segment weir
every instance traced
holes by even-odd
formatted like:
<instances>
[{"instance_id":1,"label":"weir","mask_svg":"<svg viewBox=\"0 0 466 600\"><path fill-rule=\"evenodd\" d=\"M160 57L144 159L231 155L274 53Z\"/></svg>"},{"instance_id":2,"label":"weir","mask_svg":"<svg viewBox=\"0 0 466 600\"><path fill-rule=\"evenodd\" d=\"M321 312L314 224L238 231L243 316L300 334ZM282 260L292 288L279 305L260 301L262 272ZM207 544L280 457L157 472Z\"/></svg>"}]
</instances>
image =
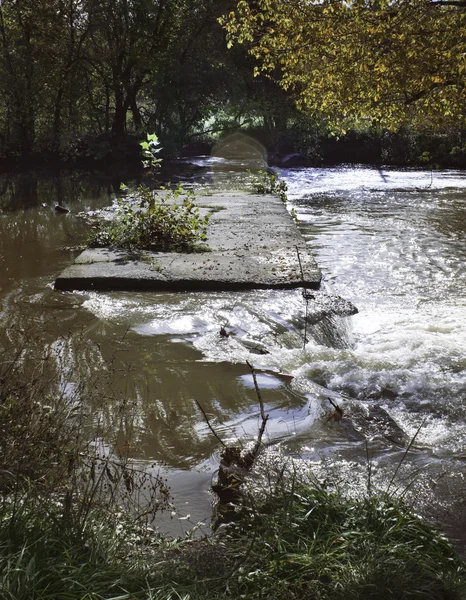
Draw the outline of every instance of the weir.
<instances>
[{"instance_id":1,"label":"weir","mask_svg":"<svg viewBox=\"0 0 466 600\"><path fill-rule=\"evenodd\" d=\"M259 195L235 192L222 192L205 196L197 195L196 205L205 213L210 213L206 244L208 251L192 253L145 252L137 256L126 251L118 251L107 249L88 249L79 255L73 264L64 270L55 281L55 288L59 290L101 290L200 291L244 290L258 288L290 289L301 287L315 290L320 287L321 273L304 239L282 201L275 195Z\"/></svg>"}]
</instances>

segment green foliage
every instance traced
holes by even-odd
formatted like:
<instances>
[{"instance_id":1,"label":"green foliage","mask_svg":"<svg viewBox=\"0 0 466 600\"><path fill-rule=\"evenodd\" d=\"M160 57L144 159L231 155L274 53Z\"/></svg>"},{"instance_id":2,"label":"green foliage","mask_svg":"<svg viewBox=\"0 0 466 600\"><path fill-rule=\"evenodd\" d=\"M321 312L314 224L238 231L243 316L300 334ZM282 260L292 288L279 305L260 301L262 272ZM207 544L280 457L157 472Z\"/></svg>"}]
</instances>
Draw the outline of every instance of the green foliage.
<instances>
[{"instance_id":1,"label":"green foliage","mask_svg":"<svg viewBox=\"0 0 466 600\"><path fill-rule=\"evenodd\" d=\"M196 251L206 239L206 230L210 215L201 216L200 209L194 204L195 194L179 185L176 189L163 190L161 195L142 186L131 196L124 198L119 198L114 219L108 223L103 223L91 236L90 245L96 247L106 247L119 248L137 251L188 252Z\"/></svg>"},{"instance_id":2,"label":"green foliage","mask_svg":"<svg viewBox=\"0 0 466 600\"><path fill-rule=\"evenodd\" d=\"M465 27L466 13L461 2L433 2L429 0L402 0L398 2L348 2L337 0L314 2L267 0L252 2L241 0L222 21L228 33L228 45L244 44L256 61L253 72L257 75L264 74L280 81L282 87L294 96L299 107L311 115L326 115L332 132L340 134L355 124L378 122L392 131L413 120L420 126L432 125L440 127L457 125L464 120L464 91L466 71L464 38L458 37L457 31Z\"/></svg>"},{"instance_id":3,"label":"green foliage","mask_svg":"<svg viewBox=\"0 0 466 600\"><path fill-rule=\"evenodd\" d=\"M161 150L159 143L158 138L156 134L147 134L147 139L139 144L140 145L144 159L143 162L144 167L146 168L153 167L151 168L159 167L162 160L156 156Z\"/></svg>"},{"instance_id":4,"label":"green foliage","mask_svg":"<svg viewBox=\"0 0 466 600\"><path fill-rule=\"evenodd\" d=\"M285 491L279 490L262 505L252 501L242 519L231 527L230 542L243 556L246 548L246 558L231 583L236 582L236 594L241 597L277 600L292 598L312 598L316 600L347 600L462 599L466 590L464 565L445 538L394 499L369 497L362 500L347 499L339 492L330 490L316 483L312 485L296 484Z\"/></svg>"},{"instance_id":5,"label":"green foliage","mask_svg":"<svg viewBox=\"0 0 466 600\"><path fill-rule=\"evenodd\" d=\"M283 203L287 204L287 185L285 181L280 179L278 174L265 170L259 170L257 174L249 173L250 181L256 194L275 194L281 199Z\"/></svg>"},{"instance_id":6,"label":"green foliage","mask_svg":"<svg viewBox=\"0 0 466 600\"><path fill-rule=\"evenodd\" d=\"M88 135L96 141L97 156L107 154L105 146L109 144L112 151L125 146L126 134L153 130L166 142L169 138L181 145L193 131L198 131L220 106L229 104L234 95L240 103L245 88L240 67L226 55L223 33L217 19L229 6L229 0L91 0L23 0L0 2L0 151L11 154L38 152L54 157L85 156L81 137Z\"/></svg>"},{"instance_id":7,"label":"green foliage","mask_svg":"<svg viewBox=\"0 0 466 600\"><path fill-rule=\"evenodd\" d=\"M126 249L132 251L190 252L206 250L201 244L206 240L206 231L210 214L201 215L200 208L195 205L195 193L191 190L185 190L181 184L172 190L162 187L160 192L151 190L145 185L132 192L125 184L120 187L127 195L118 199L113 219L109 222L101 222L91 234L89 244L94 247L106 247ZM157 134L148 134L146 140L140 143L144 159L143 163L146 168L160 168L161 159L156 157L160 150Z\"/></svg>"}]
</instances>

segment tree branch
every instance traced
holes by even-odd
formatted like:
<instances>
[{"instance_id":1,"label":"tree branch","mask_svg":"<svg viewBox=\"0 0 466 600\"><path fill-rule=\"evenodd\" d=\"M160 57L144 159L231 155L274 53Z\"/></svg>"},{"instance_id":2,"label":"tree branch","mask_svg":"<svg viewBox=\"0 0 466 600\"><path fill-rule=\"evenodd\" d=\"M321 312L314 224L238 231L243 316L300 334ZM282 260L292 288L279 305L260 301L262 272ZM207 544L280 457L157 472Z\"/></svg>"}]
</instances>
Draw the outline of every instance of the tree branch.
<instances>
[{"instance_id":1,"label":"tree branch","mask_svg":"<svg viewBox=\"0 0 466 600\"><path fill-rule=\"evenodd\" d=\"M211 425L207 416L204 410L199 402L195 399L195 401L198 407L202 413L207 424L209 428L215 437L220 443L223 447L226 447L226 445L220 438L216 432Z\"/></svg>"}]
</instances>

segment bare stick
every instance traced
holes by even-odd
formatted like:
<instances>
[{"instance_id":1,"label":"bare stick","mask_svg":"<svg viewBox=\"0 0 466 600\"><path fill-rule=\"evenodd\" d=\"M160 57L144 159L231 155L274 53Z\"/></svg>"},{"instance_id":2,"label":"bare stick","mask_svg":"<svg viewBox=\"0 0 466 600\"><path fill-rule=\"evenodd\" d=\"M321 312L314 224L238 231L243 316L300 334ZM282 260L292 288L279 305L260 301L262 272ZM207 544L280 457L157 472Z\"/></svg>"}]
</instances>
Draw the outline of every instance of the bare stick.
<instances>
[{"instance_id":1,"label":"bare stick","mask_svg":"<svg viewBox=\"0 0 466 600\"><path fill-rule=\"evenodd\" d=\"M303 296L305 300L306 304L305 315L305 324L303 344L303 349L304 351L306 346L307 340L307 335L308 313L308 298L303 291ZM301 275L301 279L303 284L303 289L305 285L304 273L298 246L295 244Z\"/></svg>"},{"instance_id":2,"label":"bare stick","mask_svg":"<svg viewBox=\"0 0 466 600\"><path fill-rule=\"evenodd\" d=\"M372 480L372 458L370 454L369 443L366 437L365 444L366 452L366 456L368 468L368 473L367 488L369 497L371 497L372 493L372 486L371 488L372 483L371 478Z\"/></svg>"},{"instance_id":3,"label":"bare stick","mask_svg":"<svg viewBox=\"0 0 466 600\"><path fill-rule=\"evenodd\" d=\"M223 447L226 447L226 445L220 438L216 432L211 425L207 416L204 410L199 402L198 402L196 398L195 401L198 407L202 413L207 424L209 428L215 437L220 443Z\"/></svg>"},{"instance_id":4,"label":"bare stick","mask_svg":"<svg viewBox=\"0 0 466 600\"><path fill-rule=\"evenodd\" d=\"M385 493L388 495L390 489L395 479L397 474L403 463L407 455L418 435L421 429L427 421L427 416L421 423L416 431L414 435L411 439L398 465L390 481Z\"/></svg>"},{"instance_id":5,"label":"bare stick","mask_svg":"<svg viewBox=\"0 0 466 600\"><path fill-rule=\"evenodd\" d=\"M304 285L304 273L302 265L300 256L299 249L297 245L295 245L296 250L299 264L300 269L301 273L301 278Z\"/></svg>"},{"instance_id":6,"label":"bare stick","mask_svg":"<svg viewBox=\"0 0 466 600\"><path fill-rule=\"evenodd\" d=\"M327 398L327 399L331 404L337 411L342 412L342 410L340 406L334 402L332 398L328 397Z\"/></svg>"},{"instance_id":7,"label":"bare stick","mask_svg":"<svg viewBox=\"0 0 466 600\"><path fill-rule=\"evenodd\" d=\"M305 325L303 343L303 350L305 350L307 341L307 335L308 315L308 299L305 295L305 301L306 305L305 312Z\"/></svg>"},{"instance_id":8,"label":"bare stick","mask_svg":"<svg viewBox=\"0 0 466 600\"><path fill-rule=\"evenodd\" d=\"M259 430L257 440L253 450L253 455L256 456L259 450L266 425L269 415L265 415L264 405L260 390L257 382L256 373L254 367L247 360L246 363L250 369L252 374L254 384L260 407L260 412L262 421L261 426Z\"/></svg>"}]
</instances>

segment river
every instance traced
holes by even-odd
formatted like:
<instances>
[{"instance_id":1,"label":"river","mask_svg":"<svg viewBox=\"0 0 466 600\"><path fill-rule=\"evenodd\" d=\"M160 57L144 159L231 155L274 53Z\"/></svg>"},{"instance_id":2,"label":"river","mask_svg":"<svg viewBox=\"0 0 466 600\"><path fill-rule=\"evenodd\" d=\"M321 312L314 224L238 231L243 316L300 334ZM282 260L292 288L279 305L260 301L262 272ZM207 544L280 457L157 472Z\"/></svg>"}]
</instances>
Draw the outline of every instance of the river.
<instances>
[{"instance_id":1,"label":"river","mask_svg":"<svg viewBox=\"0 0 466 600\"><path fill-rule=\"evenodd\" d=\"M90 176L0 176L0 303L3 328L36 329L39 345L56 348L70 382L82 377L95 381L95 412L112 425L116 437L107 443L130 446L132 459L161 470L171 486L177 509L175 518L162 517L161 528L177 535L193 522L210 520L212 498L208 489L218 464L218 447L194 401L199 401L224 441L250 438L258 431L259 411L247 360L269 373L258 376L269 418L267 444L301 460L320 473L359 486L364 484L370 463L374 484L385 490L401 461L397 479L417 511L442 527L464 554L466 546L466 172L428 171L342 166L333 168L281 170L281 176L288 184L289 207L296 210L301 231L312 249L325 278L317 302L334 293L355 304L360 312L349 319L326 314L305 326L305 313L314 314L299 290L210 293L63 293L52 290L55 277L73 260L86 236L86 227L75 213L108 205L109 194L119 183ZM179 168L193 188L243 185L244 173L212 159L187 159ZM328 396L343 407L345 417L338 423L327 419L333 412ZM64 202L71 214L56 214L54 206ZM129 410L123 419L116 408L123 402ZM270 373L277 370L293 376L292 381ZM222 326L232 333L227 339L218 334ZM406 449L415 434L415 444L402 462Z\"/></svg>"}]
</instances>

